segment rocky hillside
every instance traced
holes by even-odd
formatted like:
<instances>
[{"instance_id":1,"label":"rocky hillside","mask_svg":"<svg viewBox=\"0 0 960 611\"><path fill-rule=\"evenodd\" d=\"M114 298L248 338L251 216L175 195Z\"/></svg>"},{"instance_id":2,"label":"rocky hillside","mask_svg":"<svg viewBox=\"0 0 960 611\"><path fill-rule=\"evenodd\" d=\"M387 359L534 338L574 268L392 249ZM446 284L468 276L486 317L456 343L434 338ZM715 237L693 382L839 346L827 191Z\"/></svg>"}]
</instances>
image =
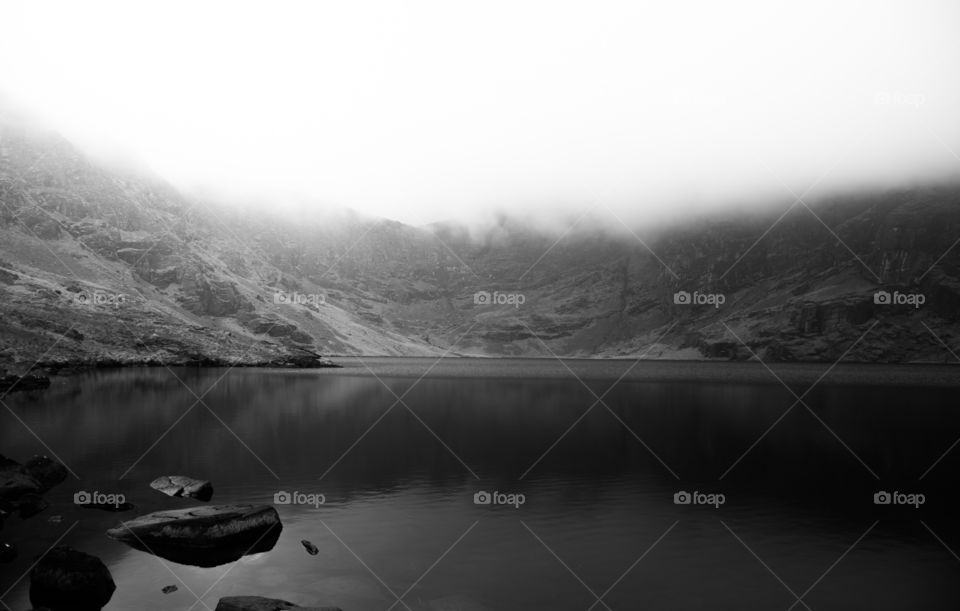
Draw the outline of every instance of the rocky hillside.
<instances>
[{"instance_id":1,"label":"rocky hillside","mask_svg":"<svg viewBox=\"0 0 960 611\"><path fill-rule=\"evenodd\" d=\"M295 268L280 239L275 248L268 230L257 236L271 252L269 260L245 232L245 222L211 206L187 200L159 179L125 174L97 167L59 136L0 119L0 364L13 370L38 360L51 367L92 363L182 363L303 364L328 351L400 354L432 353L429 349L420 350L384 326L369 325L359 313L339 307L335 293L323 293L320 299L301 299L292 292L321 296L316 287L287 275L272 262Z\"/></svg>"},{"instance_id":2,"label":"rocky hillside","mask_svg":"<svg viewBox=\"0 0 960 611\"><path fill-rule=\"evenodd\" d=\"M952 361L960 307L960 223L960 187L943 185L843 196L794 207L778 221L784 210L708 219L647 234L578 228L560 237L508 219L478 237L453 224L416 228L343 210L287 217L189 199L158 178L98 166L60 137L0 115L0 368L23 369L36 361L50 367L84 364L177 363L305 364L319 355L366 354L414 355L469 354L628 356L644 353L665 358L750 358L833 361L862 336L846 357L860 362Z\"/></svg>"}]
</instances>

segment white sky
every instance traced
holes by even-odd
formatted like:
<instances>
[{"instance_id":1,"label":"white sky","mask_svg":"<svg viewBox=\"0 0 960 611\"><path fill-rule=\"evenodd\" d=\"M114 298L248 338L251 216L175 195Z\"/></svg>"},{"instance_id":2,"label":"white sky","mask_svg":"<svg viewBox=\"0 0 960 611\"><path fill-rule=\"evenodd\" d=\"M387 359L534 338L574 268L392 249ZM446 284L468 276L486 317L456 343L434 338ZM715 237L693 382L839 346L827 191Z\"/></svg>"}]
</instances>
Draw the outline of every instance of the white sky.
<instances>
[{"instance_id":1,"label":"white sky","mask_svg":"<svg viewBox=\"0 0 960 611\"><path fill-rule=\"evenodd\" d=\"M691 204L702 206L759 194L786 194L768 167L798 194L830 168L817 192L837 186L959 174L960 122L960 3L955 0L758 0L623 2L496 1L378 2L61 2L0 0L0 91L76 141L101 153L132 155L181 187L214 189L231 196L290 192L411 223L477 215L496 208L543 216L558 208L574 212L600 200L625 217L644 220Z\"/></svg>"}]
</instances>

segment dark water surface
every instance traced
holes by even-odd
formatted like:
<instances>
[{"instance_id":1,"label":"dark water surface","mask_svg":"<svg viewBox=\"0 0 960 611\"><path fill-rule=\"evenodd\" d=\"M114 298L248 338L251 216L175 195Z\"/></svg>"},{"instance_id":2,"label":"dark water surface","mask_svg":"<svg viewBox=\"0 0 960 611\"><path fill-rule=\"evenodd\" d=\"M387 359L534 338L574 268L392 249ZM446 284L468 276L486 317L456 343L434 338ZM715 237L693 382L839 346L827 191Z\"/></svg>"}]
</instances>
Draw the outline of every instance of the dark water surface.
<instances>
[{"instance_id":1,"label":"dark water surface","mask_svg":"<svg viewBox=\"0 0 960 611\"><path fill-rule=\"evenodd\" d=\"M960 529L956 525L960 448L947 452L960 435L956 368L841 366L804 394L830 365L772 366L805 406L762 365L642 362L615 385L631 361L590 361L446 359L429 372L433 359L364 359L339 370L295 371L244 369L137 369L96 372L58 380L47 392L8 395L0 412L0 452L18 460L53 451L76 475L46 494L51 507L29 520L9 517L0 537L19 546L19 560L0 566L1 601L14 611L29 610L27 571L35 557L57 541L100 556L119 586L107 610L214 609L222 596L254 594L346 610L613 609L958 609L960 597ZM209 478L216 488L212 503L272 503L278 491L325 495L323 506L278 505L284 528L274 549L223 566L203 568L170 563L106 538L104 531L135 515L200 502L167 498L147 485L163 473ZM138 508L120 515L80 508L72 500L79 490L122 494ZM923 506L875 505L874 494L880 490L925 494ZM674 504L678 491L723 494L721 507ZM525 495L523 505L476 505L478 491ZM300 539L312 540L320 554L308 556ZM180 590L164 595L160 589L172 583Z\"/></svg>"}]
</instances>

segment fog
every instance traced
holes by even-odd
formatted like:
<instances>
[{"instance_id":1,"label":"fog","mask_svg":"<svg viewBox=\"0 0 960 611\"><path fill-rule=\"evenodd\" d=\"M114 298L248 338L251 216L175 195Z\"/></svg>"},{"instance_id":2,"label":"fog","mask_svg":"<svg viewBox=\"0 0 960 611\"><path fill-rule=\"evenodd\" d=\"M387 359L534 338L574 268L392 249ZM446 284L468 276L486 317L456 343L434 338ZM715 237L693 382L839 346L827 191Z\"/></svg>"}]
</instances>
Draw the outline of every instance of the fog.
<instances>
[{"instance_id":1,"label":"fog","mask_svg":"<svg viewBox=\"0 0 960 611\"><path fill-rule=\"evenodd\" d=\"M136 160L187 192L271 206L346 207L416 225L448 219L478 220L502 211L545 222L592 211L615 222L648 223L710 208L790 204L795 196L815 197L835 190L933 180L960 174L960 3L950 0L836 1L705 0L678 2L320 2L248 3L4 2L0 7L0 92L96 156Z\"/></svg>"}]
</instances>

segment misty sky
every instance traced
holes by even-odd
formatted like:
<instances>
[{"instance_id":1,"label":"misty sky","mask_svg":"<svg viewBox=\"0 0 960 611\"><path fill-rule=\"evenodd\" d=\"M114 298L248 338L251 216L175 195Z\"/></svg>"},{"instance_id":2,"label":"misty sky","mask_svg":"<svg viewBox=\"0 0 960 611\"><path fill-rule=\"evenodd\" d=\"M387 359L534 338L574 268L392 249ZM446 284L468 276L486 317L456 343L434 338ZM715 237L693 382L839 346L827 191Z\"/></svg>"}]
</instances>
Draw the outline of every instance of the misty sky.
<instances>
[{"instance_id":1,"label":"misty sky","mask_svg":"<svg viewBox=\"0 0 960 611\"><path fill-rule=\"evenodd\" d=\"M292 193L411 223L477 215L498 208L538 215L582 210L599 201L627 219L646 219L689 206L707 206L759 196L787 197L779 179L799 194L826 172L814 195L842 185L879 184L960 173L960 1L881 0L582 2L208 2L14 2L0 1L0 91L87 148L104 155L136 158L182 188L214 190L228 197L262 196L273 204Z\"/></svg>"}]
</instances>

